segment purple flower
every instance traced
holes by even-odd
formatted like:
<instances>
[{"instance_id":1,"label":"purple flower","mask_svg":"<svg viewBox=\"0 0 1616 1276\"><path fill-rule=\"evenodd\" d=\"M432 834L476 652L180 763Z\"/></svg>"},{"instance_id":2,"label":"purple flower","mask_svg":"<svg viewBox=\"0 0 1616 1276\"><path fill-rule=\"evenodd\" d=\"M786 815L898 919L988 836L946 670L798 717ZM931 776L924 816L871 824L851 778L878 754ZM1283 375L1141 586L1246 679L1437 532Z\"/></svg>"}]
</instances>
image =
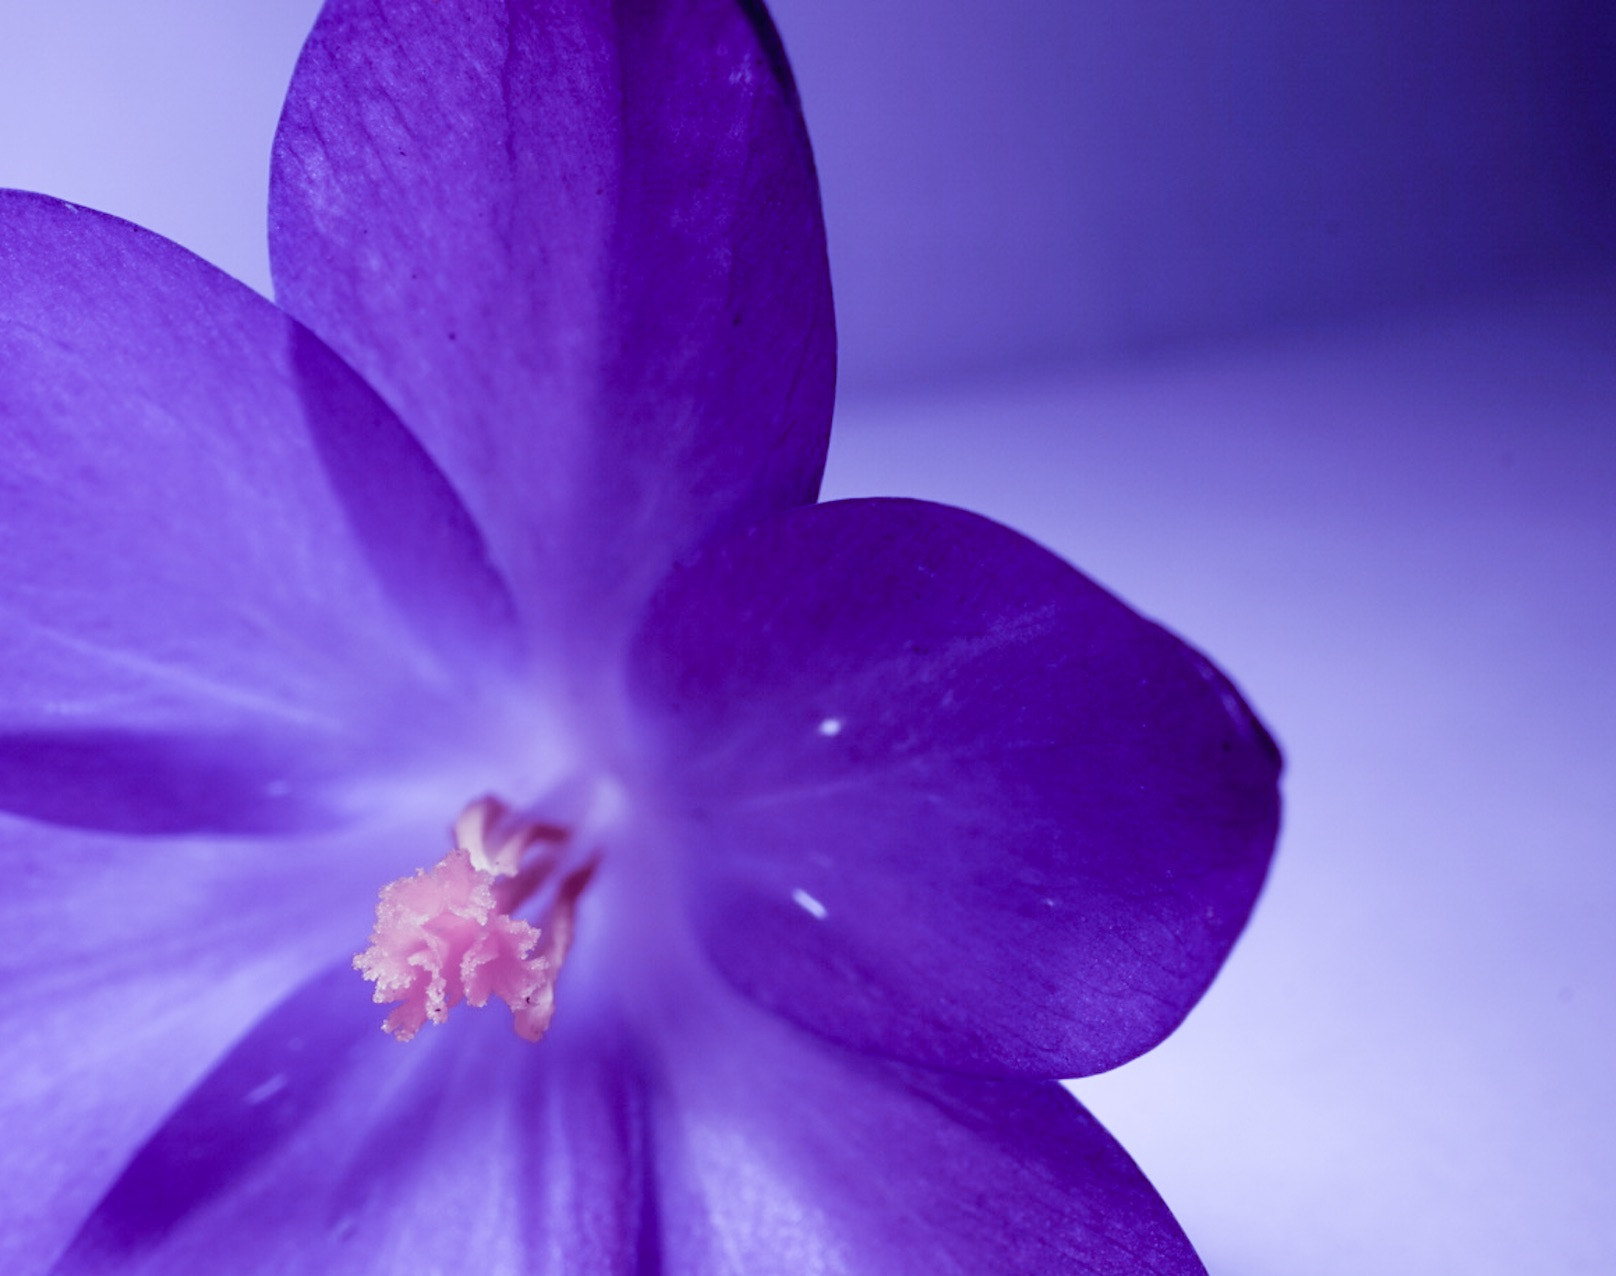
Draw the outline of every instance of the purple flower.
<instances>
[{"instance_id":1,"label":"purple flower","mask_svg":"<svg viewBox=\"0 0 1616 1276\"><path fill-rule=\"evenodd\" d=\"M1276 835L1278 753L1231 685L1200 656L1019 535L959 510L899 499L814 505L832 401L834 335L817 187L789 73L767 16L750 0L329 0L299 64L276 144L270 218L280 311L175 246L124 223L36 195L0 195L0 848L0 1076L0 1269L10 1273L1198 1271L1172 1217L1116 1143L1051 1079L1108 1069L1161 1041L1205 989L1248 916ZM461 1010L400 1046L352 964L359 951L408 1028L459 1001L505 997L517 1012Z\"/></svg>"}]
</instances>

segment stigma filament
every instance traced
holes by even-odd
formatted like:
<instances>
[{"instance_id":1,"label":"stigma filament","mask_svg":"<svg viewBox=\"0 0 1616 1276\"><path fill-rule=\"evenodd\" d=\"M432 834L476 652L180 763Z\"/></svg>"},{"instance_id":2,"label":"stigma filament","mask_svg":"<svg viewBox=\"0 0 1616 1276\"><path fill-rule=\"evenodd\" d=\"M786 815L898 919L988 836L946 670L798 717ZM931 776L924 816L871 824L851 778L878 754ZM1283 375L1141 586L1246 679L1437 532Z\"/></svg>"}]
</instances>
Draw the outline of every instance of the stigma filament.
<instances>
[{"instance_id":1,"label":"stigma filament","mask_svg":"<svg viewBox=\"0 0 1616 1276\"><path fill-rule=\"evenodd\" d=\"M469 804L453 825L454 848L434 866L383 886L368 949L354 958L354 967L375 985L374 999L378 1004L399 1003L381 1026L402 1042L411 1039L428 1020L440 1024L461 1001L479 1008L496 996L511 1008L517 1034L536 1042L546 1033L554 1013L556 980L571 943L576 903L594 870L594 860L569 868L571 840L567 829L514 815L506 805L490 795ZM511 914L538 897L543 902L536 925Z\"/></svg>"}]
</instances>

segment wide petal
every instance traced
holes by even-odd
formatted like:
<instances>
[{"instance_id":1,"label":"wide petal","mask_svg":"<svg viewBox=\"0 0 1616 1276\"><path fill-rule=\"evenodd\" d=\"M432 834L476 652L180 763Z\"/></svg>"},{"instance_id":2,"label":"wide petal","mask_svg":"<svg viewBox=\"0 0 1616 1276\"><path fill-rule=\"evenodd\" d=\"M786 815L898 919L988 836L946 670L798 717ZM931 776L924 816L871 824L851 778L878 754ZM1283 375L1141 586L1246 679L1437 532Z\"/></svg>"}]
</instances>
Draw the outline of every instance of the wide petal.
<instances>
[{"instance_id":1,"label":"wide petal","mask_svg":"<svg viewBox=\"0 0 1616 1276\"><path fill-rule=\"evenodd\" d=\"M125 223L45 197L0 191L0 668L0 809L84 827L129 831L272 830L328 822L363 800L362 785L417 756L442 756L487 727L489 697L513 675L517 637L511 605L456 495L388 408L314 336L254 294L175 245Z\"/></svg>"},{"instance_id":2,"label":"wide petal","mask_svg":"<svg viewBox=\"0 0 1616 1276\"><path fill-rule=\"evenodd\" d=\"M706 1276L797 1276L801 1273L924 1273L946 1276L1082 1273L1088 1276L1204 1276L1203 1268L1169 1211L1128 1156L1078 1103L1056 1084L969 1079L850 1053L736 1001L732 996L681 1001L659 1035L654 1131L662 1270Z\"/></svg>"},{"instance_id":3,"label":"wide petal","mask_svg":"<svg viewBox=\"0 0 1616 1276\"><path fill-rule=\"evenodd\" d=\"M271 251L280 301L345 355L399 411L462 492L539 631L586 651L630 621L669 563L712 532L815 497L829 427L835 351L828 274L815 177L790 73L761 3L746 0L330 0L299 61L276 142L271 207Z\"/></svg>"},{"instance_id":4,"label":"wide petal","mask_svg":"<svg viewBox=\"0 0 1616 1276\"><path fill-rule=\"evenodd\" d=\"M265 1010L335 957L362 946L378 884L407 864L412 842L444 834L405 825L350 832L336 838L251 842L220 839L159 840L88 833L0 817L5 889L0 894L0 1125L0 1194L5 1222L0 1228L0 1271L26 1275L46 1270L136 1150L180 1098ZM235 1101L252 1111L260 1099L245 1086Z\"/></svg>"},{"instance_id":5,"label":"wide petal","mask_svg":"<svg viewBox=\"0 0 1616 1276\"><path fill-rule=\"evenodd\" d=\"M1279 753L1232 686L1204 658L1044 550L1008 530L957 509L910 501L850 501L790 512L716 546L676 573L654 601L634 646L630 700L646 727L648 764L669 837L680 845L689 906L708 951L724 973L764 1004L843 1043L924 1064L990 1074L1073 1076L1107 1069L1152 1046L1175 1027L1206 987L1244 924L1265 873L1277 829Z\"/></svg>"},{"instance_id":6,"label":"wide petal","mask_svg":"<svg viewBox=\"0 0 1616 1276\"><path fill-rule=\"evenodd\" d=\"M577 1013L562 1021L539 1048L514 1036L505 1015L472 1013L403 1046L379 1031L379 1016L352 970L336 969L306 985L271 1014L205 1079L137 1155L85 1226L54 1276L179 1276L303 1272L334 1276L412 1276L452 1272L580 1274L634 1272L645 1189L639 1150L638 1092L628 1063Z\"/></svg>"}]
</instances>

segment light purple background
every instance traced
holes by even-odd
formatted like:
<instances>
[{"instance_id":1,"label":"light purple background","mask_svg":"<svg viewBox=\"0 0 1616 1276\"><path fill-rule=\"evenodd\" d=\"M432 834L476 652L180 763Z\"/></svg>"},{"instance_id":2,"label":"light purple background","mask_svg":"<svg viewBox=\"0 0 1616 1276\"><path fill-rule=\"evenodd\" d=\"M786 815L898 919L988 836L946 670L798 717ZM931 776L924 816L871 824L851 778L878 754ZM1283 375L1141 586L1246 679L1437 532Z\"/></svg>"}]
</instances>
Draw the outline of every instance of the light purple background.
<instances>
[{"instance_id":1,"label":"light purple background","mask_svg":"<svg viewBox=\"0 0 1616 1276\"><path fill-rule=\"evenodd\" d=\"M1225 976L1179 1035L1143 1061L1075 1087L1133 1151L1179 1213L1216 1276L1616 1270L1616 1125L1610 1081L1616 1056L1616 439L1616 6L1548 0L1395 0L1195 6L1163 0L782 0L774 6L796 64L821 161L844 341L843 421L830 480L833 495L875 491L953 499L1028 530L1205 647L1243 683L1289 749L1289 823L1270 889ZM262 227L268 147L284 85L316 0L7 0L0 12L0 184L45 190L144 222L267 289Z\"/></svg>"}]
</instances>

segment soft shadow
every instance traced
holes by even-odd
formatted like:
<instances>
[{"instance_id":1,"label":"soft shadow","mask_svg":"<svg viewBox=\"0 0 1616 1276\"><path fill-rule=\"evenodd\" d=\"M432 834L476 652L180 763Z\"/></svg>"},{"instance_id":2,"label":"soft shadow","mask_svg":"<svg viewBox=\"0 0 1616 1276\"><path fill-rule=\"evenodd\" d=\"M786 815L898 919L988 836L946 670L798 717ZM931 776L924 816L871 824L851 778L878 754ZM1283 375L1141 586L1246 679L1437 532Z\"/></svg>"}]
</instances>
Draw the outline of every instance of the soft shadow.
<instances>
[{"instance_id":1,"label":"soft shadow","mask_svg":"<svg viewBox=\"0 0 1616 1276\"><path fill-rule=\"evenodd\" d=\"M309 831L337 824L337 816L326 798L307 746L226 735L177 735L109 730L0 732L0 810L47 823L114 833L160 835L192 833L262 835Z\"/></svg>"}]
</instances>

